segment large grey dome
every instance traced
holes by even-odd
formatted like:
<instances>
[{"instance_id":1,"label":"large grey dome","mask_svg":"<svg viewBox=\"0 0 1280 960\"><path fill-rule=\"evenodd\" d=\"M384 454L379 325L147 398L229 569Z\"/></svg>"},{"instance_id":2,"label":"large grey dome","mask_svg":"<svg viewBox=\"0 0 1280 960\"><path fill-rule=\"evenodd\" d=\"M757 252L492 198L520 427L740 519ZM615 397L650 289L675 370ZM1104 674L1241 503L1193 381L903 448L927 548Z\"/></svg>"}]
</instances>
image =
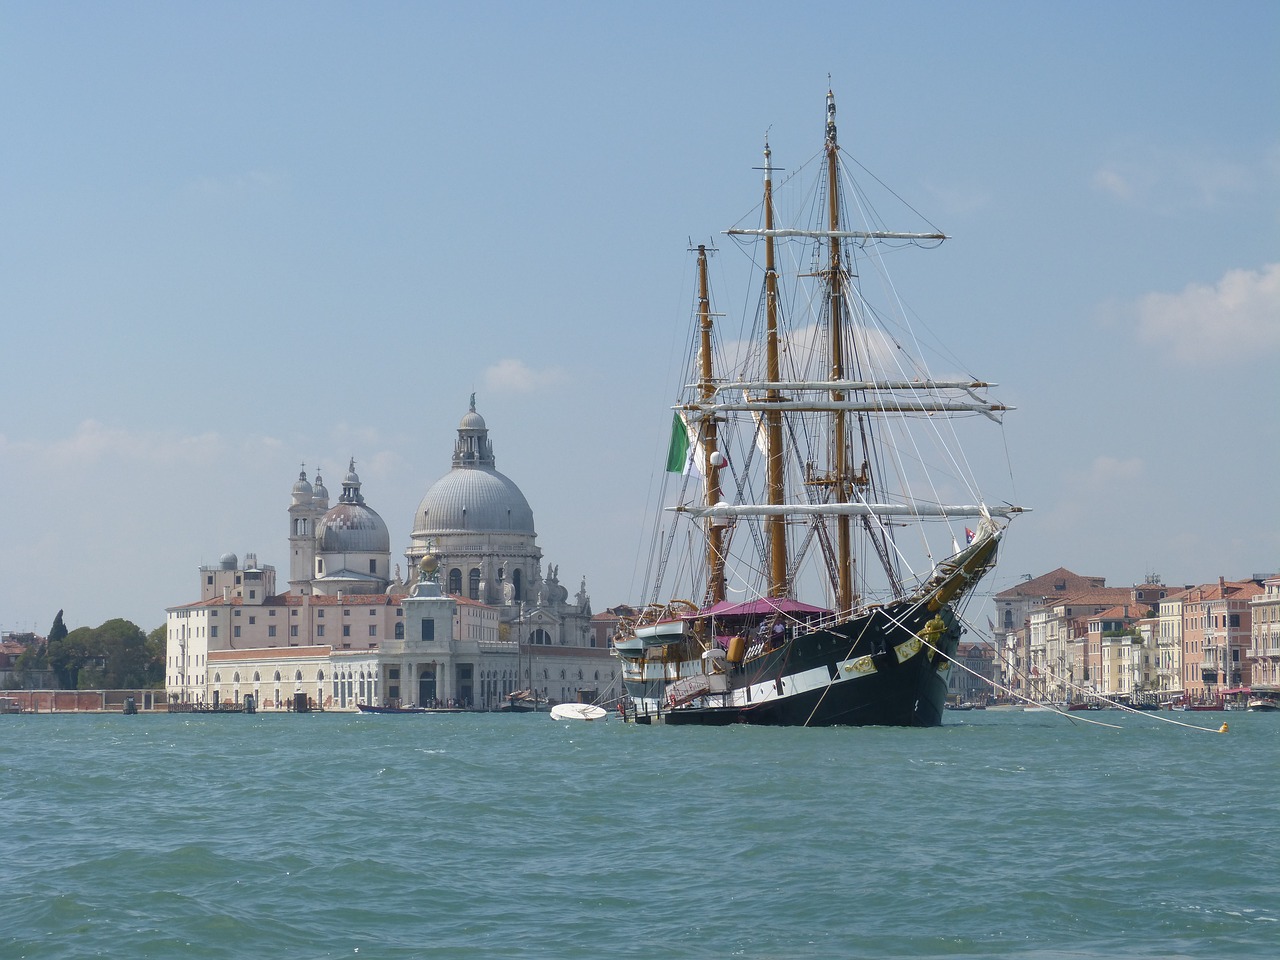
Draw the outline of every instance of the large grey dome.
<instances>
[{"instance_id":1,"label":"large grey dome","mask_svg":"<svg viewBox=\"0 0 1280 960\"><path fill-rule=\"evenodd\" d=\"M415 519L414 534L431 535L458 531L535 533L532 510L516 484L503 474L490 468L476 467L455 467L428 490L420 503Z\"/></svg>"}]
</instances>

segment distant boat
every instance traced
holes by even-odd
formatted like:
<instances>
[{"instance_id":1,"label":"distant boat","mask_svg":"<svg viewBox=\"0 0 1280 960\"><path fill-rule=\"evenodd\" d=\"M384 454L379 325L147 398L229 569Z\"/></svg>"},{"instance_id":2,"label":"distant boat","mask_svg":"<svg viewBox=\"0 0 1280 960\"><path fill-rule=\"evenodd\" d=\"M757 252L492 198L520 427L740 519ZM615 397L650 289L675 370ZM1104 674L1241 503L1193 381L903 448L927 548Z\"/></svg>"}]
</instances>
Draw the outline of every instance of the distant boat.
<instances>
[{"instance_id":1,"label":"distant boat","mask_svg":"<svg viewBox=\"0 0 1280 960\"><path fill-rule=\"evenodd\" d=\"M553 720L570 720L593 721L607 718L608 712L603 708L592 704L570 703L560 703L551 708L550 715Z\"/></svg>"},{"instance_id":2,"label":"distant boat","mask_svg":"<svg viewBox=\"0 0 1280 960\"><path fill-rule=\"evenodd\" d=\"M546 698L538 696L534 691L527 689L512 692L506 697L506 702L498 707L498 712L517 713L537 712L546 708L547 704Z\"/></svg>"},{"instance_id":3,"label":"distant boat","mask_svg":"<svg viewBox=\"0 0 1280 960\"><path fill-rule=\"evenodd\" d=\"M1251 697L1248 702L1248 710L1254 712L1272 712L1280 710L1280 698L1268 696Z\"/></svg>"},{"instance_id":4,"label":"distant boat","mask_svg":"<svg viewBox=\"0 0 1280 960\"><path fill-rule=\"evenodd\" d=\"M763 269L759 310L739 331L719 332L711 309L705 244L698 248L698 293L684 390L676 403L666 472L683 476L656 528L650 604L636 617L623 620L613 647L622 664L625 717L642 723L701 724L936 726L941 723L951 665L966 625L963 609L994 562L1007 520L1023 508L982 500L973 478L955 475L967 458L959 450L957 420L985 418L998 423L1007 407L986 396L991 384L969 377L936 378L910 348L918 344L889 282L876 296L887 254L907 245L934 247L947 238L934 227L906 233L882 229L837 142L834 95L827 92L825 142L816 159L819 223L775 227L770 149L766 140L759 226L726 230ZM854 224L842 201L854 198L864 222ZM784 266L793 267L794 288L779 275ZM802 592L822 602L819 606L797 599ZM967 497L945 497L954 488Z\"/></svg>"}]
</instances>

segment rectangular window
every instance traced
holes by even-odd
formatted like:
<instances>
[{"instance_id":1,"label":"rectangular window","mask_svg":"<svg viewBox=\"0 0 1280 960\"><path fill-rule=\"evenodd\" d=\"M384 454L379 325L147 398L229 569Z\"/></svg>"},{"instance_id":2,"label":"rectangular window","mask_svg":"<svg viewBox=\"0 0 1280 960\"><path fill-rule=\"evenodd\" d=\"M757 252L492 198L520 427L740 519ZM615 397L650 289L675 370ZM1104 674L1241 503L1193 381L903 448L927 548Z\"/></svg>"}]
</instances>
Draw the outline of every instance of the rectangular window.
<instances>
[{"instance_id":1,"label":"rectangular window","mask_svg":"<svg viewBox=\"0 0 1280 960\"><path fill-rule=\"evenodd\" d=\"M292 617L297 617L298 615L298 610L293 608L290 612L290 613Z\"/></svg>"},{"instance_id":2,"label":"rectangular window","mask_svg":"<svg viewBox=\"0 0 1280 960\"><path fill-rule=\"evenodd\" d=\"M324 610L322 609L318 609L317 612L317 617L319 618L323 618L324 616Z\"/></svg>"},{"instance_id":3,"label":"rectangular window","mask_svg":"<svg viewBox=\"0 0 1280 960\"><path fill-rule=\"evenodd\" d=\"M368 612L370 616L375 616L376 614L376 609L371 607Z\"/></svg>"},{"instance_id":4,"label":"rectangular window","mask_svg":"<svg viewBox=\"0 0 1280 960\"><path fill-rule=\"evenodd\" d=\"M344 637L350 637L350 625L343 625L342 631Z\"/></svg>"},{"instance_id":5,"label":"rectangular window","mask_svg":"<svg viewBox=\"0 0 1280 960\"><path fill-rule=\"evenodd\" d=\"M343 613L344 617L349 617L351 613L350 609L348 608L344 608Z\"/></svg>"},{"instance_id":6,"label":"rectangular window","mask_svg":"<svg viewBox=\"0 0 1280 960\"><path fill-rule=\"evenodd\" d=\"M249 597L251 600L256 598L256 590L250 590L249 595Z\"/></svg>"},{"instance_id":7,"label":"rectangular window","mask_svg":"<svg viewBox=\"0 0 1280 960\"><path fill-rule=\"evenodd\" d=\"M209 627L209 634L211 638L216 638L218 635L218 627L216 625Z\"/></svg>"},{"instance_id":8,"label":"rectangular window","mask_svg":"<svg viewBox=\"0 0 1280 960\"><path fill-rule=\"evenodd\" d=\"M421 622L421 640L428 641L434 640L434 628L435 624L433 619L429 618L423 618Z\"/></svg>"},{"instance_id":9,"label":"rectangular window","mask_svg":"<svg viewBox=\"0 0 1280 960\"><path fill-rule=\"evenodd\" d=\"M232 614L236 617L240 617L242 612L242 611L238 608L234 610L234 614Z\"/></svg>"},{"instance_id":10,"label":"rectangular window","mask_svg":"<svg viewBox=\"0 0 1280 960\"><path fill-rule=\"evenodd\" d=\"M318 625L316 628L316 637L324 637L324 625Z\"/></svg>"},{"instance_id":11,"label":"rectangular window","mask_svg":"<svg viewBox=\"0 0 1280 960\"><path fill-rule=\"evenodd\" d=\"M233 631L233 636L237 638L240 637L240 633L241 629L240 626L236 625Z\"/></svg>"},{"instance_id":12,"label":"rectangular window","mask_svg":"<svg viewBox=\"0 0 1280 960\"><path fill-rule=\"evenodd\" d=\"M369 624L369 637L377 637L377 628L376 624Z\"/></svg>"},{"instance_id":13,"label":"rectangular window","mask_svg":"<svg viewBox=\"0 0 1280 960\"><path fill-rule=\"evenodd\" d=\"M207 582L208 586L213 584L213 579L214 579L212 575L207 576Z\"/></svg>"},{"instance_id":14,"label":"rectangular window","mask_svg":"<svg viewBox=\"0 0 1280 960\"><path fill-rule=\"evenodd\" d=\"M376 566L376 560L372 559L369 562L369 573L376 575L377 571Z\"/></svg>"},{"instance_id":15,"label":"rectangular window","mask_svg":"<svg viewBox=\"0 0 1280 960\"><path fill-rule=\"evenodd\" d=\"M256 623L256 616L250 615L249 620L250 625L252 625Z\"/></svg>"},{"instance_id":16,"label":"rectangular window","mask_svg":"<svg viewBox=\"0 0 1280 960\"><path fill-rule=\"evenodd\" d=\"M295 624L290 626L290 637L298 637L298 626Z\"/></svg>"},{"instance_id":17,"label":"rectangular window","mask_svg":"<svg viewBox=\"0 0 1280 960\"><path fill-rule=\"evenodd\" d=\"M270 625L268 628L268 637L276 637L276 629L275 625Z\"/></svg>"},{"instance_id":18,"label":"rectangular window","mask_svg":"<svg viewBox=\"0 0 1280 960\"><path fill-rule=\"evenodd\" d=\"M275 617L277 612L273 609L269 611L269 617Z\"/></svg>"}]
</instances>

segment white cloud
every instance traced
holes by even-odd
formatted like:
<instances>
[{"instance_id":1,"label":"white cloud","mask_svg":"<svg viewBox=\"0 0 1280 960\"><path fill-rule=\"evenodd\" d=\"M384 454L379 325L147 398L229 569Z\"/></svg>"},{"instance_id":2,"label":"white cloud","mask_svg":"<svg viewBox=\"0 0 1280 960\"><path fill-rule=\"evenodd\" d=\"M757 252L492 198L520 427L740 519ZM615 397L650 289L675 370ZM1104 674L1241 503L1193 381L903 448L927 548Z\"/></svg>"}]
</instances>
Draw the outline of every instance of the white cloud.
<instances>
[{"instance_id":1,"label":"white cloud","mask_svg":"<svg viewBox=\"0 0 1280 960\"><path fill-rule=\"evenodd\" d=\"M1206 210L1252 193L1274 178L1274 149L1260 157L1241 159L1218 156L1188 148L1171 148L1144 145L1125 148L1121 156L1101 166L1090 179L1093 187L1120 200L1143 208L1167 213L1178 210Z\"/></svg>"},{"instance_id":2,"label":"white cloud","mask_svg":"<svg viewBox=\"0 0 1280 960\"><path fill-rule=\"evenodd\" d=\"M89 419L80 423L70 435L45 442L10 442L0 435L0 449L7 459L24 465L24 469L38 473L88 467L110 461L125 461L141 466L152 466L180 458L185 462L207 463L218 459L225 451L225 443L217 433L184 436L130 431Z\"/></svg>"},{"instance_id":3,"label":"white cloud","mask_svg":"<svg viewBox=\"0 0 1280 960\"><path fill-rule=\"evenodd\" d=\"M1136 309L1139 334L1147 343L1166 344L1178 359L1190 362L1253 358L1280 349L1280 262L1255 270L1238 269L1227 272L1215 286L1192 284L1177 294L1151 293L1138 300Z\"/></svg>"},{"instance_id":4,"label":"white cloud","mask_svg":"<svg viewBox=\"0 0 1280 960\"><path fill-rule=\"evenodd\" d=\"M543 388L559 385L567 380L566 374L561 368L553 367L537 370L526 365L523 361L511 358L500 360L484 371L484 387L495 392L520 393L531 393Z\"/></svg>"},{"instance_id":5,"label":"white cloud","mask_svg":"<svg viewBox=\"0 0 1280 960\"><path fill-rule=\"evenodd\" d=\"M1134 187L1124 175L1113 169L1103 169L1096 172L1092 179L1093 187L1124 200L1128 200L1132 198L1134 191Z\"/></svg>"},{"instance_id":6,"label":"white cloud","mask_svg":"<svg viewBox=\"0 0 1280 960\"><path fill-rule=\"evenodd\" d=\"M1141 478L1145 467L1144 461L1140 457L1118 458L1104 455L1096 457L1090 466L1084 480L1084 486L1089 489L1109 490L1119 486L1129 485Z\"/></svg>"}]
</instances>

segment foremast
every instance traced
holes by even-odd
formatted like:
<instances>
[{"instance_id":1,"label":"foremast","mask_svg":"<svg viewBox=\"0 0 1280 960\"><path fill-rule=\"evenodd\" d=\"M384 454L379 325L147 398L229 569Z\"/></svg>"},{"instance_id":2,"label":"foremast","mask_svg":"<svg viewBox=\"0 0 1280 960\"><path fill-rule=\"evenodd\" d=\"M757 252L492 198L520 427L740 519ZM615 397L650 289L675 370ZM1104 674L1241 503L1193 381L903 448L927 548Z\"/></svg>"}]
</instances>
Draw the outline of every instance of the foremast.
<instances>
[{"instance_id":1,"label":"foremast","mask_svg":"<svg viewBox=\"0 0 1280 960\"><path fill-rule=\"evenodd\" d=\"M828 282L829 300L829 335L831 347L831 380L836 383L844 380L842 259L838 169L838 148L835 118L836 112L833 92L829 90L827 96L827 115L825 145L827 168L828 223L831 234L829 248ZM850 495L846 412L837 406L833 413L832 449L829 458L833 498L836 503L849 503ZM837 610L848 610L854 605L854 559L852 549L851 518L844 514L836 516L837 536ZM837 405L846 398L843 390L833 389L830 398Z\"/></svg>"}]
</instances>

